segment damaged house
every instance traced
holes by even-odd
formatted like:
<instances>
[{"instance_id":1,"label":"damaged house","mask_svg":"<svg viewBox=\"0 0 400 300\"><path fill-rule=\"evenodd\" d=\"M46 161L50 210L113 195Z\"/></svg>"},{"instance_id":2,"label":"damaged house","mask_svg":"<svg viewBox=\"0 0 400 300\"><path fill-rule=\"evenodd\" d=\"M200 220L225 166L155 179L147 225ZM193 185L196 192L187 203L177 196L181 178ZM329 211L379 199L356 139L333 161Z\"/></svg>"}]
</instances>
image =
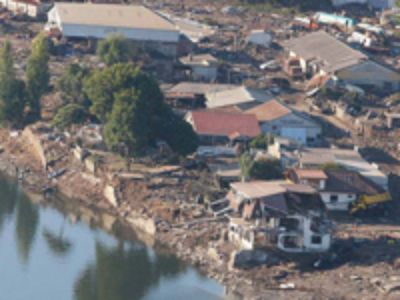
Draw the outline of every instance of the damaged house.
<instances>
[{"instance_id":1,"label":"damaged house","mask_svg":"<svg viewBox=\"0 0 400 300\"><path fill-rule=\"evenodd\" d=\"M212 93L221 91L231 89L235 87L234 85L224 84L203 83L193 82L181 82L174 86L165 92L165 99L171 106L175 108L187 109L191 109L206 108L206 103L205 105L206 100L205 95L208 93Z\"/></svg>"},{"instance_id":2,"label":"damaged house","mask_svg":"<svg viewBox=\"0 0 400 300\"><path fill-rule=\"evenodd\" d=\"M282 44L288 53L284 66L285 71L291 76L298 79L302 78L323 77L329 76L336 81L340 80L345 82L363 87L372 87L381 89L387 91L396 91L400 89L400 74L395 71L372 60L366 55L361 52L354 49L324 31L318 31L300 37L288 40Z\"/></svg>"},{"instance_id":3,"label":"damaged house","mask_svg":"<svg viewBox=\"0 0 400 300\"><path fill-rule=\"evenodd\" d=\"M299 112L295 111L284 104L280 101L274 99L245 111L247 113L256 115L263 133L271 133L275 136L279 136L291 139L303 145L316 145L320 139L322 128L308 116Z\"/></svg>"},{"instance_id":4,"label":"damaged house","mask_svg":"<svg viewBox=\"0 0 400 300\"><path fill-rule=\"evenodd\" d=\"M270 245L278 247L282 251L295 253L304 252L320 252L327 251L331 244L331 225L326 215L325 207L317 191L308 185L298 184L292 184L285 181L254 181L252 182L240 182L232 183L227 198L234 213L230 220L229 236L230 240L239 245L240 248L249 250Z\"/></svg>"},{"instance_id":5,"label":"damaged house","mask_svg":"<svg viewBox=\"0 0 400 300\"><path fill-rule=\"evenodd\" d=\"M390 194L381 187L372 181L356 172L342 169L334 170L290 169L288 173L288 179L295 183L302 184L307 184L319 191L320 195L328 210L345 211L349 211L353 204L357 201L367 203L381 203L391 200Z\"/></svg>"}]
</instances>

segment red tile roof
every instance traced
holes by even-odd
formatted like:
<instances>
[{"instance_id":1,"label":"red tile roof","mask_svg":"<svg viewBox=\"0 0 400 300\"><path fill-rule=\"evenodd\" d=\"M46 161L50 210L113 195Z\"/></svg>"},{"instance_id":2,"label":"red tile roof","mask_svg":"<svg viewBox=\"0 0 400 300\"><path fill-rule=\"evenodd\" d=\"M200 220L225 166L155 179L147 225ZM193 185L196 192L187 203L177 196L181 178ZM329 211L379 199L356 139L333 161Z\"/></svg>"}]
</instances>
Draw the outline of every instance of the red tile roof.
<instances>
[{"instance_id":1,"label":"red tile roof","mask_svg":"<svg viewBox=\"0 0 400 300\"><path fill-rule=\"evenodd\" d=\"M195 111L191 113L194 130L201 135L224 136L228 136L233 134L248 137L255 137L261 133L258 122L255 116L250 114L236 113L232 113L217 111L201 110L203 111Z\"/></svg>"},{"instance_id":2,"label":"red tile roof","mask_svg":"<svg viewBox=\"0 0 400 300\"><path fill-rule=\"evenodd\" d=\"M245 112L256 115L257 119L261 122L271 121L279 118L289 114L291 110L277 100L270 100L247 111Z\"/></svg>"}]
</instances>

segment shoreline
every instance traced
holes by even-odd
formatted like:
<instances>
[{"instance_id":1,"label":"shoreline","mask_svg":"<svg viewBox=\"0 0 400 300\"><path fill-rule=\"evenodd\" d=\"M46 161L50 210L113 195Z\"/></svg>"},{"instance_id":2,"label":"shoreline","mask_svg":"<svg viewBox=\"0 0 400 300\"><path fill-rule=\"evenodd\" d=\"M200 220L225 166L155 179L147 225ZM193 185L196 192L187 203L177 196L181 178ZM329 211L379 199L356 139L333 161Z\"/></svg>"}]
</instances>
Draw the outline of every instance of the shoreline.
<instances>
[{"instance_id":1,"label":"shoreline","mask_svg":"<svg viewBox=\"0 0 400 300\"><path fill-rule=\"evenodd\" d=\"M145 226L149 223L149 219L140 215L140 211L134 211L135 217L132 217L132 212L128 217L122 206L114 207L111 205L106 205L101 201L94 201L90 202L79 197L71 197L70 191L69 187L65 188L59 188L64 185L63 175L59 178L50 197L46 197L42 191L43 187L50 186L44 171L30 170L27 173L23 165L18 164L18 157L13 157L3 150L0 156L0 172L6 176L9 180L15 180L34 203L43 203L51 205L57 209L65 209L67 206L85 216L83 220L89 224L93 222L98 225L103 229L109 232L113 230L114 225L118 223L129 229L131 238L135 238L156 250L162 248L176 255L176 257L184 262L189 264L198 269L200 273L217 282L226 289L231 290L234 295L240 299L247 296L241 293L237 289L238 280L232 273L239 274L240 270L227 272L227 267L222 260L216 257L218 253L208 253L207 249L201 246L195 246L195 248L185 248L184 243L187 237L186 233L193 230L192 226L188 225L184 226L171 226L169 229L156 227L153 231L152 224Z\"/></svg>"}]
</instances>

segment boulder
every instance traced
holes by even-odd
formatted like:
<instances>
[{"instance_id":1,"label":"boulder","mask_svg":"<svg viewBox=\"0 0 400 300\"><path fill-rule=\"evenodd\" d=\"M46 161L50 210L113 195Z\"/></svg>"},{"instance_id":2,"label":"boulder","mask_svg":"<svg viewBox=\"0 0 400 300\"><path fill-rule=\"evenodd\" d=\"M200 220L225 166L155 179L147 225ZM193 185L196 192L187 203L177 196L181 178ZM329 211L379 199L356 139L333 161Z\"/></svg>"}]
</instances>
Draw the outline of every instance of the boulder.
<instances>
[{"instance_id":1,"label":"boulder","mask_svg":"<svg viewBox=\"0 0 400 300\"><path fill-rule=\"evenodd\" d=\"M229 263L229 267L231 270L234 269L249 268L261 265L270 264L275 264L277 261L277 259L264 251L258 250L243 250L239 251L233 251L231 254L231 258Z\"/></svg>"}]
</instances>

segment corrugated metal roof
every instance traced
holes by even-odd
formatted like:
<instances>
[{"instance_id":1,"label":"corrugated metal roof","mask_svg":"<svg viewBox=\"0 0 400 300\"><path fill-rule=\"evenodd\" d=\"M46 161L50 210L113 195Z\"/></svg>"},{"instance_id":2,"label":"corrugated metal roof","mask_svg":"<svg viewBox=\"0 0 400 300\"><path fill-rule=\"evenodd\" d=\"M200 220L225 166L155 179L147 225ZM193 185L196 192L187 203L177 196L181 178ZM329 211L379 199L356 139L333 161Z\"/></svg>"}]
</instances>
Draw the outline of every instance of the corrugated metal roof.
<instances>
[{"instance_id":1,"label":"corrugated metal roof","mask_svg":"<svg viewBox=\"0 0 400 300\"><path fill-rule=\"evenodd\" d=\"M179 94L180 93L190 94L203 95L207 93L213 92L217 92L229 89L235 88L237 86L226 84L210 84L202 83L186 82L182 82L178 84L177 84L167 91L167 93L175 93Z\"/></svg>"},{"instance_id":2,"label":"corrugated metal roof","mask_svg":"<svg viewBox=\"0 0 400 300\"><path fill-rule=\"evenodd\" d=\"M143 6L135 5L102 4L82 3L55 3L54 8L57 12L63 24L69 24L117 27L143 29L151 29L171 31L177 31L175 25L158 14Z\"/></svg>"},{"instance_id":3,"label":"corrugated metal roof","mask_svg":"<svg viewBox=\"0 0 400 300\"><path fill-rule=\"evenodd\" d=\"M368 60L368 57L364 54L343 43L324 31L319 31L317 32L311 33L304 36L292 39L284 42L283 46L293 52L298 56L309 61L313 60L320 65L321 68L327 72L333 72L358 64L363 61Z\"/></svg>"},{"instance_id":4,"label":"corrugated metal roof","mask_svg":"<svg viewBox=\"0 0 400 300\"><path fill-rule=\"evenodd\" d=\"M254 102L263 103L273 98L269 93L268 93L261 90L248 88L243 86L232 89L216 92L206 93L207 103L207 107L212 108L224 107L228 106L237 105Z\"/></svg>"}]
</instances>

